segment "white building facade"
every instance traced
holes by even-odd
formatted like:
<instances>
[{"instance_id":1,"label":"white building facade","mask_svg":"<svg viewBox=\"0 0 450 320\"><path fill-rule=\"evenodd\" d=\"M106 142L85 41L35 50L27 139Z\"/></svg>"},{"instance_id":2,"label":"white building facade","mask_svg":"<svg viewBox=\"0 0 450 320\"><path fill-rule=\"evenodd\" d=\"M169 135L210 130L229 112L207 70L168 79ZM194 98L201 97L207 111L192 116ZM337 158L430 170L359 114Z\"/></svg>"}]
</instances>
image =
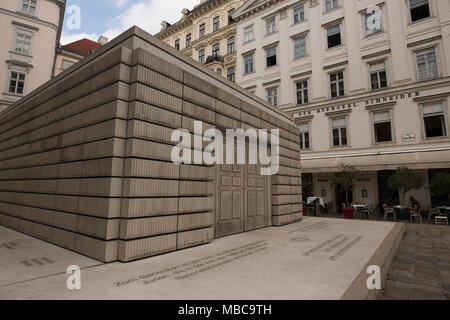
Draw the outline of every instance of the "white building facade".
<instances>
[{"instance_id":1,"label":"white building facade","mask_svg":"<svg viewBox=\"0 0 450 320\"><path fill-rule=\"evenodd\" d=\"M387 181L395 169L403 165L419 170L429 179L434 174L450 167L449 109L450 81L450 5L449 1L427 0L314 0L307 1L279 0L255 1L246 1L233 16L237 22L237 63L236 80L238 84L260 96L294 117L301 133L302 165L304 172L313 175L313 194L321 197L336 208L343 201L342 194L330 186L330 173L340 170L340 163L355 165L360 172L352 198L353 202L375 204L397 197L396 190L388 190ZM423 210L433 205L427 182L426 188L408 193L418 200Z\"/></svg>"},{"instance_id":2,"label":"white building facade","mask_svg":"<svg viewBox=\"0 0 450 320\"><path fill-rule=\"evenodd\" d=\"M55 60L55 56L61 33L65 9L65 0L0 0L0 25L2 45L0 51L0 112L10 105L35 89L50 79L53 75L53 68Z\"/></svg>"}]
</instances>

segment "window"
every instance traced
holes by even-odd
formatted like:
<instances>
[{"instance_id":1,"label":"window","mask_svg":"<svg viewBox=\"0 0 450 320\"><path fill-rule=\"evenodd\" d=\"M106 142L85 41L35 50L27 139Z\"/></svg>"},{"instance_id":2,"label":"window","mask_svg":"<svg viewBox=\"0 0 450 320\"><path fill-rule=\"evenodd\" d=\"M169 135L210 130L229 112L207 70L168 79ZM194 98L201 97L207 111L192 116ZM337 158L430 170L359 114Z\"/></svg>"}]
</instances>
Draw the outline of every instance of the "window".
<instances>
[{"instance_id":1,"label":"window","mask_svg":"<svg viewBox=\"0 0 450 320\"><path fill-rule=\"evenodd\" d=\"M411 21L414 22L427 18L431 16L431 10L429 0L409 0L410 13L411 17Z\"/></svg>"},{"instance_id":2,"label":"window","mask_svg":"<svg viewBox=\"0 0 450 320\"><path fill-rule=\"evenodd\" d=\"M372 12L364 14L364 21L366 33L366 35L372 35L378 33L382 31L382 19L381 10L379 9Z\"/></svg>"},{"instance_id":3,"label":"window","mask_svg":"<svg viewBox=\"0 0 450 320\"><path fill-rule=\"evenodd\" d=\"M204 23L200 25L199 28L199 38L201 38L205 36L206 34L206 27L205 23Z\"/></svg>"},{"instance_id":4,"label":"window","mask_svg":"<svg viewBox=\"0 0 450 320\"><path fill-rule=\"evenodd\" d=\"M430 138L447 136L446 124L444 110L444 106L442 102L435 103L426 104L422 106L423 120L425 134L425 138Z\"/></svg>"},{"instance_id":5,"label":"window","mask_svg":"<svg viewBox=\"0 0 450 320\"><path fill-rule=\"evenodd\" d=\"M186 48L191 46L191 41L192 37L191 33L190 33L186 35Z\"/></svg>"},{"instance_id":6,"label":"window","mask_svg":"<svg viewBox=\"0 0 450 320\"><path fill-rule=\"evenodd\" d=\"M254 40L254 38L253 25L249 26L244 29L244 43Z\"/></svg>"},{"instance_id":7,"label":"window","mask_svg":"<svg viewBox=\"0 0 450 320\"><path fill-rule=\"evenodd\" d=\"M439 77L439 71L437 58L436 49L432 47L432 49L423 50L423 51L416 52L416 56L417 70L418 75L417 77L419 81L434 79Z\"/></svg>"},{"instance_id":8,"label":"window","mask_svg":"<svg viewBox=\"0 0 450 320\"><path fill-rule=\"evenodd\" d=\"M376 90L389 87L388 86L386 67L386 63L384 61L380 63L369 64L369 68L371 85L371 90Z\"/></svg>"},{"instance_id":9,"label":"window","mask_svg":"<svg viewBox=\"0 0 450 320\"><path fill-rule=\"evenodd\" d=\"M234 52L235 50L235 37L232 37L227 40L227 53L230 54Z\"/></svg>"},{"instance_id":10,"label":"window","mask_svg":"<svg viewBox=\"0 0 450 320\"><path fill-rule=\"evenodd\" d=\"M344 72L342 71L338 72L329 74L330 82L331 97L333 98L340 97L345 95L345 91Z\"/></svg>"},{"instance_id":11,"label":"window","mask_svg":"<svg viewBox=\"0 0 450 320\"><path fill-rule=\"evenodd\" d=\"M216 72L220 75L222 75L222 69L217 69Z\"/></svg>"},{"instance_id":12,"label":"window","mask_svg":"<svg viewBox=\"0 0 450 320\"><path fill-rule=\"evenodd\" d=\"M22 0L22 6L21 11L27 14L34 15L36 14L37 2L37 0Z\"/></svg>"},{"instance_id":13,"label":"window","mask_svg":"<svg viewBox=\"0 0 450 320\"><path fill-rule=\"evenodd\" d=\"M297 101L297 105L301 105L306 104L309 102L308 87L308 82L307 80L303 80L296 83L296 91Z\"/></svg>"},{"instance_id":14,"label":"window","mask_svg":"<svg viewBox=\"0 0 450 320\"><path fill-rule=\"evenodd\" d=\"M220 54L220 48L219 44L214 44L216 45L213 45L212 49L212 53L213 57L218 57Z\"/></svg>"},{"instance_id":15,"label":"window","mask_svg":"<svg viewBox=\"0 0 450 320\"><path fill-rule=\"evenodd\" d=\"M306 37L304 36L294 40L294 58L297 59L304 57L307 55L306 41Z\"/></svg>"},{"instance_id":16,"label":"window","mask_svg":"<svg viewBox=\"0 0 450 320\"><path fill-rule=\"evenodd\" d=\"M333 9L338 7L339 5L339 1L337 0L325 0L325 11L327 12Z\"/></svg>"},{"instance_id":17,"label":"window","mask_svg":"<svg viewBox=\"0 0 450 320\"><path fill-rule=\"evenodd\" d=\"M327 38L328 48L332 48L338 46L342 44L341 34L340 25L334 25L336 26L332 26L327 29Z\"/></svg>"},{"instance_id":18,"label":"window","mask_svg":"<svg viewBox=\"0 0 450 320\"><path fill-rule=\"evenodd\" d=\"M300 22L305 20L305 15L304 4L303 4L299 6L294 8L293 10L294 20L294 24L296 24Z\"/></svg>"},{"instance_id":19,"label":"window","mask_svg":"<svg viewBox=\"0 0 450 320\"><path fill-rule=\"evenodd\" d=\"M31 39L32 39L31 35L28 35L23 33L17 32L16 35L15 47L15 51L18 52L26 54L30 54L31 44Z\"/></svg>"},{"instance_id":20,"label":"window","mask_svg":"<svg viewBox=\"0 0 450 320\"><path fill-rule=\"evenodd\" d=\"M304 124L299 124L298 126L300 133L300 147L303 151L304 150L310 149L310 127L309 123L302 123Z\"/></svg>"},{"instance_id":21,"label":"window","mask_svg":"<svg viewBox=\"0 0 450 320\"><path fill-rule=\"evenodd\" d=\"M213 21L213 32L218 31L220 28L220 17L218 16L214 18Z\"/></svg>"},{"instance_id":22,"label":"window","mask_svg":"<svg viewBox=\"0 0 450 320\"><path fill-rule=\"evenodd\" d=\"M332 120L332 124L333 146L335 147L346 146L348 145L347 136L347 122L345 117L341 118L337 118Z\"/></svg>"},{"instance_id":23,"label":"window","mask_svg":"<svg viewBox=\"0 0 450 320\"><path fill-rule=\"evenodd\" d=\"M74 65L74 62L67 60L63 59L62 62L62 69L65 70L69 68L73 65Z\"/></svg>"},{"instance_id":24,"label":"window","mask_svg":"<svg viewBox=\"0 0 450 320\"><path fill-rule=\"evenodd\" d=\"M392 127L391 120L391 114L390 110L384 110L382 111L376 111L372 113L373 124L374 130L374 138L376 143L390 142L393 141Z\"/></svg>"},{"instance_id":25,"label":"window","mask_svg":"<svg viewBox=\"0 0 450 320\"><path fill-rule=\"evenodd\" d=\"M205 50L203 49L199 51L199 54L198 59L199 63L204 64L205 62Z\"/></svg>"},{"instance_id":26,"label":"window","mask_svg":"<svg viewBox=\"0 0 450 320\"><path fill-rule=\"evenodd\" d=\"M180 50L180 40L178 39L176 40L175 41L175 48L176 50Z\"/></svg>"},{"instance_id":27,"label":"window","mask_svg":"<svg viewBox=\"0 0 450 320\"><path fill-rule=\"evenodd\" d=\"M10 75L9 90L7 90L11 93L18 94L23 94L24 92L25 78L26 77L25 73L17 72L13 71L9 73L11 74Z\"/></svg>"},{"instance_id":28,"label":"window","mask_svg":"<svg viewBox=\"0 0 450 320\"><path fill-rule=\"evenodd\" d=\"M278 65L277 64L277 48L275 47L271 48L266 50L266 64L267 68Z\"/></svg>"},{"instance_id":29,"label":"window","mask_svg":"<svg viewBox=\"0 0 450 320\"><path fill-rule=\"evenodd\" d=\"M252 54L244 57L244 74L246 74L254 72L254 55Z\"/></svg>"},{"instance_id":30,"label":"window","mask_svg":"<svg viewBox=\"0 0 450 320\"><path fill-rule=\"evenodd\" d=\"M361 197L364 198L368 198L368 190L366 189L362 189L361 192Z\"/></svg>"},{"instance_id":31,"label":"window","mask_svg":"<svg viewBox=\"0 0 450 320\"><path fill-rule=\"evenodd\" d=\"M227 73L227 79L233 82L235 82L235 67L230 67L232 68L228 68Z\"/></svg>"},{"instance_id":32,"label":"window","mask_svg":"<svg viewBox=\"0 0 450 320\"><path fill-rule=\"evenodd\" d=\"M278 88L274 87L276 88L270 88L266 90L267 97L267 101L275 107L278 107Z\"/></svg>"},{"instance_id":33,"label":"window","mask_svg":"<svg viewBox=\"0 0 450 320\"><path fill-rule=\"evenodd\" d=\"M266 20L266 35L269 35L276 32L276 20L275 16L272 17Z\"/></svg>"}]
</instances>

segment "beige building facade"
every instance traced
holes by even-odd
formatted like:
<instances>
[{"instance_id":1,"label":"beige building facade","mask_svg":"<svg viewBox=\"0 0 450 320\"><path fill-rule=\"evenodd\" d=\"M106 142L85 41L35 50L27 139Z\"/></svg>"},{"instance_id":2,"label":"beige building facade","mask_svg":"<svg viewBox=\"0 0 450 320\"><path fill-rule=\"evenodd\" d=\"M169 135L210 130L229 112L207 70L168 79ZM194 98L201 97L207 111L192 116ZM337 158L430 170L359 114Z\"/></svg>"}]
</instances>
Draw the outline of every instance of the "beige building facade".
<instances>
[{"instance_id":1,"label":"beige building facade","mask_svg":"<svg viewBox=\"0 0 450 320\"><path fill-rule=\"evenodd\" d=\"M301 1L280 0L276 1L248 1L232 15L237 23L237 83L294 117L299 129L301 140L303 172L313 174L313 194L332 204L336 211L345 198L330 185L330 174L338 170L341 163L354 164L360 171L352 199L356 203L378 204L397 197L396 191L387 188L387 181L397 167L404 165L419 170L427 177L427 184L423 189L410 192L419 202L422 209L428 209L432 204L428 183L431 176L439 170L450 168L449 108L450 82L450 5L448 1L426 0L331 0Z\"/></svg>"},{"instance_id":2,"label":"beige building facade","mask_svg":"<svg viewBox=\"0 0 450 320\"><path fill-rule=\"evenodd\" d=\"M159 39L176 48L193 59L205 65L219 74L227 78L231 81L235 81L236 61L236 25L229 15L245 2L244 0L201 0L200 3L191 10L183 9L183 18L179 21L171 25L165 21L162 22L162 28L161 32L155 35Z\"/></svg>"},{"instance_id":3,"label":"beige building facade","mask_svg":"<svg viewBox=\"0 0 450 320\"><path fill-rule=\"evenodd\" d=\"M52 77L56 51L61 34L65 9L65 0L0 0L0 24L2 44L0 52L0 112L47 81Z\"/></svg>"},{"instance_id":4,"label":"beige building facade","mask_svg":"<svg viewBox=\"0 0 450 320\"><path fill-rule=\"evenodd\" d=\"M55 62L54 71L54 76L55 76L61 73L100 48L108 42L108 38L101 36L96 42L85 38L79 40L68 44L58 46Z\"/></svg>"}]
</instances>

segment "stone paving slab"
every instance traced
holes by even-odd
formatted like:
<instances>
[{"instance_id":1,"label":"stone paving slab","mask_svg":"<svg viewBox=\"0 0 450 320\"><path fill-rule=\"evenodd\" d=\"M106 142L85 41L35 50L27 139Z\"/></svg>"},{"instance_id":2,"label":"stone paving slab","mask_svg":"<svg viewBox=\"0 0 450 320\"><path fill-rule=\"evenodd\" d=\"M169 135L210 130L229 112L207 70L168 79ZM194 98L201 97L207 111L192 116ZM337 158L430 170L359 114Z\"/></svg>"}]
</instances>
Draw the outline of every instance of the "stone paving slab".
<instances>
[{"instance_id":1,"label":"stone paving slab","mask_svg":"<svg viewBox=\"0 0 450 320\"><path fill-rule=\"evenodd\" d=\"M59 273L65 273L68 266L75 264L81 268L85 268L102 265L102 263L76 253L18 232L9 229L4 227L0 227L0 298L2 290L5 286L30 280L53 275Z\"/></svg>"},{"instance_id":2,"label":"stone paving slab","mask_svg":"<svg viewBox=\"0 0 450 320\"><path fill-rule=\"evenodd\" d=\"M390 300L445 300L450 299L450 243L449 239L450 233L450 228L446 226L407 224L405 235L394 258L391 268L388 274L388 280L381 299Z\"/></svg>"},{"instance_id":3,"label":"stone paving slab","mask_svg":"<svg viewBox=\"0 0 450 320\"><path fill-rule=\"evenodd\" d=\"M0 299L195 299L341 299L353 285L380 247L392 233L396 224L384 222L344 220L306 217L303 221L289 226L268 228L219 239L210 244L128 263L115 263L92 266L92 261L80 255L58 248L53 250L60 250L58 268L53 265L42 265L29 269L28 278L35 280L25 281L19 273L12 270L20 265L21 258L14 259L14 251L3 251L0 263L0 270L7 270L2 276L10 283L0 287ZM81 290L67 290L66 285L67 276L64 269L70 264L78 264L81 268ZM49 244L42 242L33 248L33 256L44 256L50 251ZM2 228L0 234L4 243L21 235ZM58 256L50 255L55 261ZM36 278L43 275L48 275L43 278Z\"/></svg>"}]
</instances>

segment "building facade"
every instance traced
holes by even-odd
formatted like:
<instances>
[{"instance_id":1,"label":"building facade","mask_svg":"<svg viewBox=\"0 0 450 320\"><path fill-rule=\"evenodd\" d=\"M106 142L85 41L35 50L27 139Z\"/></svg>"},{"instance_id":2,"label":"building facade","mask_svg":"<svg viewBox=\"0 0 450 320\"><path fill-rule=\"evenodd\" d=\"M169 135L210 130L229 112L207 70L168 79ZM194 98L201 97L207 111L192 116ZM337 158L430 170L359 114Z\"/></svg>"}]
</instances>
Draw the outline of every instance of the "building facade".
<instances>
[{"instance_id":1,"label":"building facade","mask_svg":"<svg viewBox=\"0 0 450 320\"><path fill-rule=\"evenodd\" d=\"M387 181L395 169L403 165L419 170L427 177L427 183L423 189L410 192L419 202L423 210L432 205L428 182L433 175L450 167L449 109L450 81L450 5L449 1L427 0L314 0L308 1L270 0L264 1L248 1L233 14L237 27L237 83L273 104L294 117L301 135L302 167L304 173L313 175L313 193L333 205L335 211L345 199L341 192L330 186L330 174L339 170L342 163L355 165L360 172L352 198L355 203L377 204L398 196L398 191L389 189Z\"/></svg>"},{"instance_id":2,"label":"building facade","mask_svg":"<svg viewBox=\"0 0 450 320\"><path fill-rule=\"evenodd\" d=\"M65 0L2 0L0 6L0 27L2 31L2 44L0 52L0 112L19 99L52 78L56 51L61 34L65 9Z\"/></svg>"},{"instance_id":3,"label":"building facade","mask_svg":"<svg viewBox=\"0 0 450 320\"><path fill-rule=\"evenodd\" d=\"M54 72L54 76L59 74L90 54L91 54L104 45L108 42L108 39L102 36L96 42L85 38L65 45L59 46L56 57L55 61Z\"/></svg>"},{"instance_id":4,"label":"building facade","mask_svg":"<svg viewBox=\"0 0 450 320\"><path fill-rule=\"evenodd\" d=\"M235 81L236 61L236 26L234 22L230 17L232 12L245 2L244 0L201 0L199 4L191 10L183 9L183 18L172 25L164 21L162 23L162 31L155 36L159 39L174 47L180 51L232 81Z\"/></svg>"}]
</instances>

